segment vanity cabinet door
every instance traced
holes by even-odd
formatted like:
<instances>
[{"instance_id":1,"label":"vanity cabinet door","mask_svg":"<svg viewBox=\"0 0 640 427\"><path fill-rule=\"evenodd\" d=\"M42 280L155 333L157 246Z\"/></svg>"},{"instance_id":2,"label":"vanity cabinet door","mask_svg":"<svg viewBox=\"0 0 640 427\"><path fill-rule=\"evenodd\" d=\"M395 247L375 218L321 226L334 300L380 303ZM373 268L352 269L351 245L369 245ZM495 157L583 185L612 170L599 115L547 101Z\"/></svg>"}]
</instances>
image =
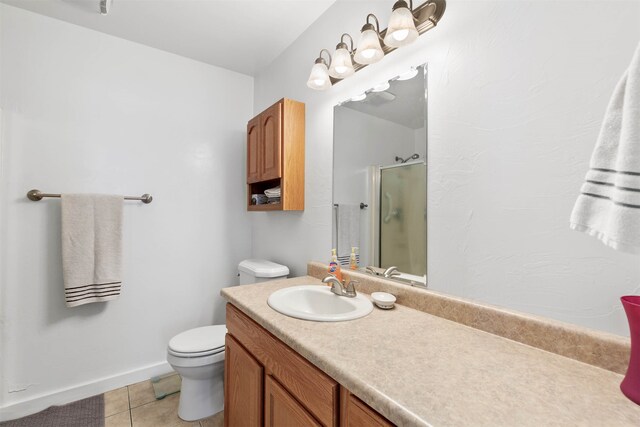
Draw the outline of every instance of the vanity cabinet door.
<instances>
[{"instance_id":1,"label":"vanity cabinet door","mask_svg":"<svg viewBox=\"0 0 640 427\"><path fill-rule=\"evenodd\" d=\"M306 426L311 427L315 426L320 427L322 426L313 416L270 375L267 375L265 383L265 427L293 427Z\"/></svg>"},{"instance_id":2,"label":"vanity cabinet door","mask_svg":"<svg viewBox=\"0 0 640 427\"><path fill-rule=\"evenodd\" d=\"M247 123L247 183L249 184L257 182L261 180L260 138L261 134L260 117L259 115Z\"/></svg>"},{"instance_id":3,"label":"vanity cabinet door","mask_svg":"<svg viewBox=\"0 0 640 427\"><path fill-rule=\"evenodd\" d=\"M261 119L261 129L263 142L261 152L262 158L261 162L263 167L261 175L261 181L276 179L281 177L281 156L282 134L282 101L275 104L266 110L260 115Z\"/></svg>"},{"instance_id":4,"label":"vanity cabinet door","mask_svg":"<svg viewBox=\"0 0 640 427\"><path fill-rule=\"evenodd\" d=\"M391 427L394 425L343 387L341 387L341 414L340 427Z\"/></svg>"},{"instance_id":5,"label":"vanity cabinet door","mask_svg":"<svg viewBox=\"0 0 640 427\"><path fill-rule=\"evenodd\" d=\"M241 426L246 427L259 427L263 425L263 388L264 368L235 340L227 333L225 347L225 365L224 402L225 408L224 423L225 427Z\"/></svg>"}]
</instances>

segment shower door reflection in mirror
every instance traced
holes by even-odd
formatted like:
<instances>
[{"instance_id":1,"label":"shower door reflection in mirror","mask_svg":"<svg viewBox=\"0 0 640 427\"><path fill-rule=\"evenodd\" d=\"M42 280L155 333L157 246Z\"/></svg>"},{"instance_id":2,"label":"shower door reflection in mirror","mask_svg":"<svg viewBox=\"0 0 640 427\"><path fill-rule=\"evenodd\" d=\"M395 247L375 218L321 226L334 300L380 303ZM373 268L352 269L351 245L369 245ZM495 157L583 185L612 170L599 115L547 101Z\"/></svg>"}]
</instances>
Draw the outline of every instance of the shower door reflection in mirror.
<instances>
[{"instance_id":1,"label":"shower door reflection in mirror","mask_svg":"<svg viewBox=\"0 0 640 427\"><path fill-rule=\"evenodd\" d=\"M427 264L427 193L426 70L426 66L420 66L384 85L380 85L366 93L366 98L359 101L352 100L336 106L334 110L333 229L333 245L343 268L348 268L351 253L355 251L360 269L367 267L376 274L391 274L390 267L396 267L401 274L393 274L392 278L415 284L426 284Z\"/></svg>"},{"instance_id":2,"label":"shower door reflection in mirror","mask_svg":"<svg viewBox=\"0 0 640 427\"><path fill-rule=\"evenodd\" d=\"M426 164L421 161L393 166L380 168L380 213L381 217L379 245L380 257L380 266L386 268L390 266L396 266L400 271L422 276L426 274Z\"/></svg>"}]
</instances>

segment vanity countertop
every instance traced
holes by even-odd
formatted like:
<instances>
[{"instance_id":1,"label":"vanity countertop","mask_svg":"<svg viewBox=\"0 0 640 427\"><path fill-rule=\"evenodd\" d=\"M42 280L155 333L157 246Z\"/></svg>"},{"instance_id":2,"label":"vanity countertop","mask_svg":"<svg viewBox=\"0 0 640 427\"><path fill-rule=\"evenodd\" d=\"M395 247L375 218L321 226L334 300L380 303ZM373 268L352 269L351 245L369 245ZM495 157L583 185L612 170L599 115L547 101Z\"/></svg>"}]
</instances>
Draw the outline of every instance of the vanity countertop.
<instances>
[{"instance_id":1,"label":"vanity countertop","mask_svg":"<svg viewBox=\"0 0 640 427\"><path fill-rule=\"evenodd\" d=\"M391 421L400 426L426 425L441 426L557 426L580 425L607 426L640 426L640 407L625 398L619 388L622 375L551 353L400 305L389 311L377 309L364 318L345 322L325 323L301 320L283 315L268 307L267 298L276 289L305 284L321 284L320 280L308 276L222 289L222 296L262 326Z\"/></svg>"}]
</instances>

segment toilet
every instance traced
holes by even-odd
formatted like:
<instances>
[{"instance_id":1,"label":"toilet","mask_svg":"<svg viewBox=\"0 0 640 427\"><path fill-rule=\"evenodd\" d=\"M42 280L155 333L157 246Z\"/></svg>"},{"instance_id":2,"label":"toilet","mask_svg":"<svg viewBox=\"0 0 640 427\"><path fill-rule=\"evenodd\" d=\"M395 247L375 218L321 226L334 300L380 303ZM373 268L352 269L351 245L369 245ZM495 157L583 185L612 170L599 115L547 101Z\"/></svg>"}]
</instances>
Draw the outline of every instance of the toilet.
<instances>
[{"instance_id":1,"label":"toilet","mask_svg":"<svg viewBox=\"0 0 640 427\"><path fill-rule=\"evenodd\" d=\"M224 409L224 391L223 387L226 325L212 325L191 329L174 336L169 342L167 349L167 361L180 376L182 381L178 413L179 417L186 421L193 421L212 416ZM265 260L257 259L249 259L241 262L238 266L240 285L252 284L266 281L286 278L289 273L288 267Z\"/></svg>"}]
</instances>

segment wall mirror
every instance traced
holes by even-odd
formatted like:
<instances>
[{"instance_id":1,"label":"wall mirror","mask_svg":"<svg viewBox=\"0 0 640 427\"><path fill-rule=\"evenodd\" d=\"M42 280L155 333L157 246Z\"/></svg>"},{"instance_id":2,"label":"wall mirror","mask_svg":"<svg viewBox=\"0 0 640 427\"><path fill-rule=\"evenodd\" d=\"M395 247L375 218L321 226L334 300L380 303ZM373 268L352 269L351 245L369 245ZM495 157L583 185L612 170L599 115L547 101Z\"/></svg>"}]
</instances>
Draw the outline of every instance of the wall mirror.
<instances>
[{"instance_id":1,"label":"wall mirror","mask_svg":"<svg viewBox=\"0 0 640 427\"><path fill-rule=\"evenodd\" d=\"M334 109L333 208L333 245L343 268L349 268L352 251L356 253L359 269L417 286L426 286L427 260L427 66L422 65L377 86L360 95L338 105Z\"/></svg>"}]
</instances>

